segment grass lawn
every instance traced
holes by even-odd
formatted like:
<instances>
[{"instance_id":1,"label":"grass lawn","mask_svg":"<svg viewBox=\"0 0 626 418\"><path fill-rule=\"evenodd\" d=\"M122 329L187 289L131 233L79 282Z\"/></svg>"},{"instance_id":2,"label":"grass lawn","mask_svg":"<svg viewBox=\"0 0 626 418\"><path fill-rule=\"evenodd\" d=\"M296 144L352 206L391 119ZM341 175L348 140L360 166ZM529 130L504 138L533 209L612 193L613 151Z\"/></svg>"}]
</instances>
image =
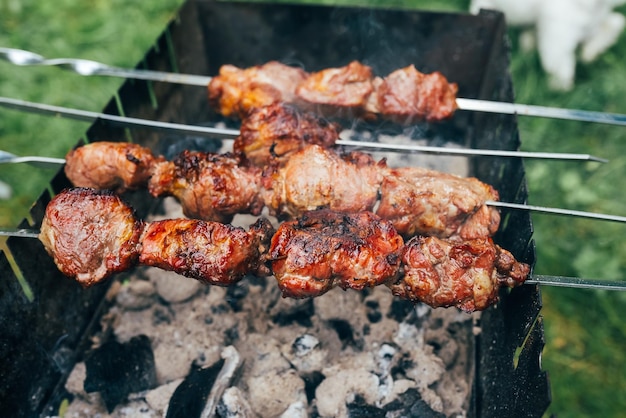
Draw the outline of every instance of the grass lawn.
<instances>
[{"instance_id":1,"label":"grass lawn","mask_svg":"<svg viewBox=\"0 0 626 418\"><path fill-rule=\"evenodd\" d=\"M586 416L618 417L626 410L626 293L544 288L543 293L547 343L542 364L550 374L553 398L549 412L561 417ZM183 0L151 2L58 0L54 2L3 0L0 4L0 46L28 49L49 57L81 57L121 66L134 66L157 37ZM626 128L524 117L519 119L523 150L587 153L610 159L609 164L533 161L526 162L531 204L626 215L626 194L622 192L626 175ZM626 276L626 225L546 215L533 215L538 254L535 273L623 280ZM626 110L626 32L614 47L595 62L578 66L576 86L570 93L549 92L536 52L521 51L517 44L518 31L512 30L512 72L518 103L524 103L622 113ZM100 111L123 81L111 78L88 78L50 68L18 68L0 61L0 96L96 111ZM63 156L87 128L88 124L0 109L0 149L23 155ZM22 219L54 173L22 165L0 165L0 180L14 187L13 199L0 201L0 226L13 227ZM368 4L404 5L441 10L464 10L468 1L439 2L424 0L378 0ZM345 4L364 4L364 0L341 2Z\"/></svg>"}]
</instances>

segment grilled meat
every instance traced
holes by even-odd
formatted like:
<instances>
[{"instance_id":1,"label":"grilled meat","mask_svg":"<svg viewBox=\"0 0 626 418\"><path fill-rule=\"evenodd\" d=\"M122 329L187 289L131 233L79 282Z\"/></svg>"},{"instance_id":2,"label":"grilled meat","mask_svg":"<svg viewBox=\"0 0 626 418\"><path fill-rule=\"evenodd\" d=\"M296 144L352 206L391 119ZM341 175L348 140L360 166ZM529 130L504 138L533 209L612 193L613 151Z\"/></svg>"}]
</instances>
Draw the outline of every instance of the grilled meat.
<instances>
[{"instance_id":1,"label":"grilled meat","mask_svg":"<svg viewBox=\"0 0 626 418\"><path fill-rule=\"evenodd\" d=\"M456 95L459 87L454 83L450 83L441 73L422 74L412 65L397 70L384 77L374 77L371 68L354 60L342 67L325 69L314 73L308 74L301 70L273 62L260 66L242 69L227 65L222 67L218 76L213 78L209 86L209 95L212 105L221 113L226 116L238 115L242 117L254 107L266 106L272 103L293 103L306 109L314 109L327 114L329 110L338 116L352 115L369 117L375 114L400 122L412 122L418 119L429 121L438 121L451 117L456 109Z\"/></svg>"},{"instance_id":2,"label":"grilled meat","mask_svg":"<svg viewBox=\"0 0 626 418\"><path fill-rule=\"evenodd\" d=\"M265 202L272 212L280 217L291 216L298 216L305 211L321 208L327 208L338 211L355 212L372 209L377 200L378 192L383 176L384 162L378 164L367 154L353 153L343 158L334 152L316 145L309 145L291 156L285 165L264 180L265 194Z\"/></svg>"},{"instance_id":3,"label":"grilled meat","mask_svg":"<svg viewBox=\"0 0 626 418\"><path fill-rule=\"evenodd\" d=\"M333 146L339 137L340 128L337 124L329 123L316 117L310 113L302 112L291 106L280 103L276 103L265 107L253 109L242 121L239 137L235 141L233 147L234 153L240 160L249 162L254 165L261 167L275 161L285 161L291 153L298 151L308 144L315 144L328 148Z\"/></svg>"},{"instance_id":4,"label":"grilled meat","mask_svg":"<svg viewBox=\"0 0 626 418\"><path fill-rule=\"evenodd\" d=\"M136 219L132 209L123 202L119 197L108 191L96 191L84 188L79 188L66 191L55 196L47 206L39 238L61 272L66 275L75 279L85 287L98 283L114 273L124 271L135 264L138 257L141 222Z\"/></svg>"},{"instance_id":5,"label":"grilled meat","mask_svg":"<svg viewBox=\"0 0 626 418\"><path fill-rule=\"evenodd\" d=\"M500 218L498 210L485 205L485 200L498 200L498 193L492 187L474 178L466 178L417 167L390 169L389 174L384 177L380 188L381 195L380 204L376 212L380 216L391 221L396 229L404 236L429 235L440 237L459 237L463 239L471 239L491 236L498 230Z\"/></svg>"},{"instance_id":6,"label":"grilled meat","mask_svg":"<svg viewBox=\"0 0 626 418\"><path fill-rule=\"evenodd\" d=\"M406 243L402 259L405 274L388 284L394 295L416 302L422 302L434 307L446 307L455 306L464 311L469 312L485 309L497 301L500 285L512 287L522 284L528 276L530 268L527 264L517 262L509 252L495 245L490 238L464 241L444 240L433 237L413 237Z\"/></svg>"},{"instance_id":7,"label":"grilled meat","mask_svg":"<svg viewBox=\"0 0 626 418\"><path fill-rule=\"evenodd\" d=\"M151 171L154 164L163 159L154 157L150 150L136 144L121 142L95 142L85 146L79 147L69 152L66 157L65 174L74 186L101 189L110 189L120 192L130 189L145 187L151 175Z\"/></svg>"},{"instance_id":8,"label":"grilled meat","mask_svg":"<svg viewBox=\"0 0 626 418\"><path fill-rule=\"evenodd\" d=\"M416 70L415 66L411 65L402 69L396 70L383 79L374 80L375 91L372 98L368 103L370 112L382 114L400 122L408 123L418 119L433 121L443 120L451 117L457 108L456 97L458 86L454 83L448 83L444 76L438 72L424 74Z\"/></svg>"},{"instance_id":9,"label":"grilled meat","mask_svg":"<svg viewBox=\"0 0 626 418\"><path fill-rule=\"evenodd\" d=\"M304 81L297 86L296 91L297 98L305 103L321 105L335 110L339 108L357 110L363 110L367 101L373 90L372 80L373 76L371 68L356 61L352 61L347 66L336 68L331 68L310 74ZM320 111L325 112L324 107Z\"/></svg>"},{"instance_id":10,"label":"grilled meat","mask_svg":"<svg viewBox=\"0 0 626 418\"><path fill-rule=\"evenodd\" d=\"M221 114L228 117L235 116L242 118L252 109L267 106L274 103L294 102L296 86L306 78L307 74L303 70L282 64L274 60L263 65L256 66L245 69L241 69L231 65L225 65L220 68L219 75L213 77L208 87L208 95L210 104Z\"/></svg>"},{"instance_id":11,"label":"grilled meat","mask_svg":"<svg viewBox=\"0 0 626 418\"><path fill-rule=\"evenodd\" d=\"M162 162L155 165L153 175L149 183L149 190L154 197L170 195L176 197L182 205L185 215L194 218L223 222L230 222L236 213L249 213L258 215L264 206L260 193L260 170L253 167L244 168L239 165L239 161L229 154L214 154L188 151L184 151L171 162Z\"/></svg>"},{"instance_id":12,"label":"grilled meat","mask_svg":"<svg viewBox=\"0 0 626 418\"><path fill-rule=\"evenodd\" d=\"M400 265L400 256L403 240L389 223L370 212L348 214L327 210L321 210L306 213L299 219L281 224L272 240L269 255L272 270L284 297L302 298L318 296L337 286L359 290L379 285L397 275Z\"/></svg>"},{"instance_id":13,"label":"grilled meat","mask_svg":"<svg viewBox=\"0 0 626 418\"><path fill-rule=\"evenodd\" d=\"M260 219L247 231L228 224L187 219L177 219L152 222L147 225L141 239L142 245L139 260L142 264L176 272L185 276L197 279L208 284L227 286L237 282L247 274L260 272L267 273L263 266L261 252L269 243L273 230L268 220Z\"/></svg>"},{"instance_id":14,"label":"grilled meat","mask_svg":"<svg viewBox=\"0 0 626 418\"><path fill-rule=\"evenodd\" d=\"M342 155L321 146L299 143L288 159L276 158L264 170L252 164L245 164L231 154L216 154L186 151L170 162L155 158L149 175L148 188L153 196L174 196L180 201L187 216L209 221L230 222L236 213L260 214L265 205L273 214L283 219L298 216L305 211L321 208L353 212L375 209L378 215L391 221L396 229L405 237L419 234L468 239L492 236L498 229L500 217L497 209L487 206L484 201L498 199L498 194L492 187L473 178L465 178L421 168L403 168L389 169L383 161L375 162L369 154L357 152ZM111 150L114 157L120 155L119 150L124 148L115 143L95 143L80 148L89 166L88 155L95 155L97 159L103 159L103 150ZM116 170L108 170L102 174L102 183L115 181L109 177ZM380 196L380 206L374 208ZM75 168L81 167L76 159ZM149 155L144 148L141 153Z\"/></svg>"},{"instance_id":15,"label":"grilled meat","mask_svg":"<svg viewBox=\"0 0 626 418\"><path fill-rule=\"evenodd\" d=\"M529 266L515 260L511 253L494 244L490 238L470 240L451 239L445 240L434 237L414 237L405 245L402 237L390 223L371 212L345 213L324 209L304 213L300 219L282 223L276 232L268 220L260 218L247 231L232 225L188 219L167 220L144 223L136 219L131 208L112 193L77 187L60 193L48 205L39 238L61 272L87 287L100 282L112 274L126 270L138 263L173 271L209 284L229 286L249 274L267 276L273 273L284 296L298 298L319 296L336 286L358 290L383 284L387 285L395 295L416 302L424 302L433 307L455 306L468 312L485 309L496 301L500 286L514 287L523 283L529 273Z\"/></svg>"}]
</instances>

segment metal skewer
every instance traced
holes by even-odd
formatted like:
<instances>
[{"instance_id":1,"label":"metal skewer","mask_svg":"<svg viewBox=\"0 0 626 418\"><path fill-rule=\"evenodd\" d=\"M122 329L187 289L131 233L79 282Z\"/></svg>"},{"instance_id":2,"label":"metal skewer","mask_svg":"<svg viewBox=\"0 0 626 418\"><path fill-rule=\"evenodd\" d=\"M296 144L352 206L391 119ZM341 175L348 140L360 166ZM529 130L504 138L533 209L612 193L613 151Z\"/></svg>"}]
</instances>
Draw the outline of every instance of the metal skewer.
<instances>
[{"instance_id":1,"label":"metal skewer","mask_svg":"<svg viewBox=\"0 0 626 418\"><path fill-rule=\"evenodd\" d=\"M594 279L585 279L573 277L542 275L533 275L525 281L525 284L534 284L551 286L590 289L607 290L613 290L626 291L626 281L614 281ZM0 228L0 236L28 238L39 238L39 231L31 229Z\"/></svg>"},{"instance_id":2,"label":"metal skewer","mask_svg":"<svg viewBox=\"0 0 626 418\"><path fill-rule=\"evenodd\" d=\"M10 48L0 48L0 58L20 66L36 65L41 66L57 66L77 73L84 76L110 76L181 84L207 87L213 77L185 74L181 74L148 70L120 68L89 60L69 58L47 59L40 55L29 51ZM626 115L583 110L558 108L542 106L490 101L467 98L456 98L456 104L460 110L528 116L608 124L626 126Z\"/></svg>"},{"instance_id":3,"label":"metal skewer","mask_svg":"<svg viewBox=\"0 0 626 418\"><path fill-rule=\"evenodd\" d=\"M234 139L239 136L239 130L222 128L206 127L147 120L94 112L25 101L11 98L0 97L0 106L29 112L62 117L89 122L99 120L106 121L115 125L127 127L140 127L189 135L196 135L229 140ZM447 155L461 155L506 157L587 161L606 163L608 160L588 154L533 152L497 150L488 150L457 148L448 148L418 145L388 144L371 142L340 139L334 142L338 145L401 152L411 151Z\"/></svg>"},{"instance_id":4,"label":"metal skewer","mask_svg":"<svg viewBox=\"0 0 626 418\"><path fill-rule=\"evenodd\" d=\"M586 218L626 223L626 217L622 216L595 213L559 208L555 208L513 203L489 200L484 203L490 206L497 207L537 212ZM0 150L0 164L5 163L26 163L45 168L54 168L59 166L65 164L66 160L61 158L53 158L33 156L22 157Z\"/></svg>"}]
</instances>

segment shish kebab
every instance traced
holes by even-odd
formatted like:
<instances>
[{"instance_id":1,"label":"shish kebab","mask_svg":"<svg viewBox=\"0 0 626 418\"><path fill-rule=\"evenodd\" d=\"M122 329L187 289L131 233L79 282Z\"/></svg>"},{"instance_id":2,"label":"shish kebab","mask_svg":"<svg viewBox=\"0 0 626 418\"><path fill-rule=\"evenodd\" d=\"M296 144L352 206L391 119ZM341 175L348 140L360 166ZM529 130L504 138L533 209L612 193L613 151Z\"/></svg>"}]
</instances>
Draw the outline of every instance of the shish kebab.
<instances>
[{"instance_id":1,"label":"shish kebab","mask_svg":"<svg viewBox=\"0 0 626 418\"><path fill-rule=\"evenodd\" d=\"M47 59L40 55L29 51L10 48L0 48L0 57L16 65L24 66L29 65L57 66L71 70L83 76L108 76L201 86L206 88L226 73L233 74L238 71L242 74L260 69L262 65L243 70L227 65L223 66L218 77L213 77L136 69L128 69L110 66L99 62L89 60L69 58ZM452 103L451 113L457 109L471 111L511 114L618 125L626 126L626 115L573 109L569 109L501 102L456 97L456 88L450 91ZM312 82L319 81L328 76L335 77L341 73L342 69L327 69L310 75ZM403 72L411 78L419 77L410 66L398 71L396 75L401 84L407 81L401 72ZM370 89L376 89L380 87L380 77L371 77ZM295 69L293 73L300 71L306 75L301 69ZM264 65L275 66L273 62ZM434 78L439 76L427 75ZM354 78L350 82L359 80ZM362 77L360 81L366 81ZM343 69L349 68L350 64ZM263 82L267 84L267 79Z\"/></svg>"},{"instance_id":2,"label":"shish kebab","mask_svg":"<svg viewBox=\"0 0 626 418\"><path fill-rule=\"evenodd\" d=\"M262 168L272 161L286 160L289 155L309 144L317 144L327 148L339 143L339 126L322 120L308 113L302 113L290 106L274 104L269 106L252 110L242 121L240 133L235 140L233 147L238 161L229 158L188 153L181 156L173 163L167 163L152 155L150 151L137 146L121 144L111 145L105 143L93 144L70 153L66 171L75 186L103 188L132 188L149 186L155 196L171 193L179 198L191 216L214 220L226 220L215 216L228 216L242 209L247 210L262 207L262 200L269 202L268 207L278 210L294 206L294 200L283 199L278 201L265 192L262 198L255 189L261 174L237 166L242 160ZM402 185L409 174L433 181L428 185L436 187L445 183L444 176L435 180L436 175L426 175L427 171L416 169L404 169L389 176L386 168L367 167L369 163L342 160L323 150L310 149L298 154L298 158L277 174L289 172L292 180L282 180L283 191L304 185L295 181L295 176L304 171L298 168L298 161L311 165L310 161L316 161L319 169L311 171L317 176L335 168L358 178L362 182L358 173L379 171L370 182L370 196L380 188L381 177L387 176L386 189L393 188L407 190ZM209 194L215 191L217 196L225 195L213 186L218 179L222 182L227 182L239 190L247 190L240 202L233 206L233 196L222 199L227 204L231 204L230 213L222 213L211 204L219 199ZM531 210L617 221L622 220L614 216L540 207L534 206ZM476 204L464 209L463 213L470 213L484 203L491 206L507 207L511 205L505 202L496 202L492 193L483 194L471 192L476 198ZM321 205L329 205L333 202L305 198L300 193L299 201L317 202L317 205L295 203L296 210L309 209ZM178 175L164 182L163 176L169 170L178 170ZM42 164L67 163L64 159L42 159ZM22 161L5 154L0 156L0 162ZM265 176L264 187L272 193L271 176ZM453 177L445 177L463 188L462 181ZM515 205L514 209L530 210L526 205ZM229 167L242 175L236 176L228 172ZM249 180L240 185L236 182L246 178ZM207 180L198 182L198 178L207 176ZM188 199L196 208L184 203ZM422 194L427 200L429 195L423 190ZM159 176L150 180L154 171ZM205 209L199 208L197 202L201 202ZM82 176L81 171L92 174ZM308 175L311 182L316 177ZM394 178L404 180L389 182ZM433 192L432 197L441 196ZM363 201L362 195L356 200Z\"/></svg>"},{"instance_id":3,"label":"shish kebab","mask_svg":"<svg viewBox=\"0 0 626 418\"><path fill-rule=\"evenodd\" d=\"M494 244L490 238L470 240L451 240L421 236L405 241L389 222L370 212L345 213L324 209L304 213L300 218L282 223L276 231L266 218L260 217L248 230L223 223L190 219L171 219L144 223L135 217L132 208L113 192L82 188L66 190L55 196L47 206L38 237L61 272L87 287L101 282L114 273L125 271L137 264L162 268L214 285L227 286L234 284L249 274L275 277L283 296L295 298L317 297L338 286L344 289L362 290L384 284L389 287L394 295L416 302L424 302L434 307L455 306L467 312L485 309L497 301L500 286L513 287L523 284L530 272L530 266L515 260L509 252Z\"/></svg>"},{"instance_id":4,"label":"shish kebab","mask_svg":"<svg viewBox=\"0 0 626 418\"><path fill-rule=\"evenodd\" d=\"M344 289L360 290L384 284L397 296L415 302L423 302L433 307L455 306L467 312L485 309L497 302L500 287L515 287L525 283L564 286L625 290L626 284L564 277L529 276L530 268L489 239L465 240L447 240L434 237L416 236L405 242L389 223L370 212L348 214L325 209L308 212L298 219L281 224L276 231L266 218L260 218L247 229L217 222L183 219L142 222L135 217L131 208L110 191L77 188L65 190L55 197L47 207L40 231L23 231L15 236L38 238L63 274L76 280L85 287L100 283L113 274L127 270L138 264L169 270L208 284L230 286L247 275L274 276L283 296L297 298L317 297L338 286Z\"/></svg>"},{"instance_id":5,"label":"shish kebab","mask_svg":"<svg viewBox=\"0 0 626 418\"><path fill-rule=\"evenodd\" d=\"M180 134L193 135L226 140L235 140L240 134L240 130L156 121L108 114L45 104L4 97L0 97L0 106L13 109L52 116L58 116L86 122L104 121L116 126L140 128L144 128ZM591 161L605 163L609 160L588 154L572 153L537 152L505 150L455 148L432 146L425 146L413 144L388 144L379 142L357 141L339 138L335 143L336 145L379 150L402 152L419 152L448 155L482 156L565 160L582 161ZM36 163L34 157L23 157ZM43 159L43 163L51 161Z\"/></svg>"}]
</instances>

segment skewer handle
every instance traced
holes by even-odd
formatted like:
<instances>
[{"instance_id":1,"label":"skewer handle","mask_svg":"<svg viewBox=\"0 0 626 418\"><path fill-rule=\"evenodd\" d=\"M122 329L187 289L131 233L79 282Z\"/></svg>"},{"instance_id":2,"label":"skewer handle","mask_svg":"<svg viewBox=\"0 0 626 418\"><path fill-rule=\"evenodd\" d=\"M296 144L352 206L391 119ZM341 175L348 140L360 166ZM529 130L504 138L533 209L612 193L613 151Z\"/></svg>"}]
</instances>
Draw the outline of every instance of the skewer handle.
<instances>
[{"instance_id":1,"label":"skewer handle","mask_svg":"<svg viewBox=\"0 0 626 418\"><path fill-rule=\"evenodd\" d=\"M457 98L456 103L461 110L528 116L587 122L626 126L626 115L574 109L567 109L533 105L499 102L475 99Z\"/></svg>"},{"instance_id":2,"label":"skewer handle","mask_svg":"<svg viewBox=\"0 0 626 418\"><path fill-rule=\"evenodd\" d=\"M48 59L38 54L25 50L0 47L0 58L20 66L34 65L45 66L56 66L70 70L84 76L110 76L172 83L207 87L213 77L196 75L136 69L129 69L110 66L99 62L89 60L70 58ZM463 110L529 116L598 123L626 126L626 115L611 113L520 104L465 98L457 98L456 103L459 109Z\"/></svg>"}]
</instances>

